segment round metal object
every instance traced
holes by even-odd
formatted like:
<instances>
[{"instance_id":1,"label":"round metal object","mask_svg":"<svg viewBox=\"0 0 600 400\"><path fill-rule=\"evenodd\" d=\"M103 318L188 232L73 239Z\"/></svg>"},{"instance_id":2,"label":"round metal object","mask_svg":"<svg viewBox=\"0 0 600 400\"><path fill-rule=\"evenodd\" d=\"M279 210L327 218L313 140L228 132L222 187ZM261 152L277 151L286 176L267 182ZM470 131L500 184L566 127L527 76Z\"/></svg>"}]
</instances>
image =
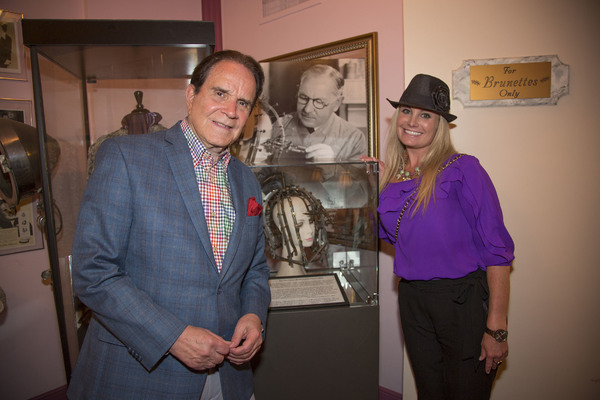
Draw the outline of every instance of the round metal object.
<instances>
[{"instance_id":1,"label":"round metal object","mask_svg":"<svg viewBox=\"0 0 600 400\"><path fill-rule=\"evenodd\" d=\"M0 198L12 207L17 205L23 198L35 194L42 184L39 147L37 131L34 127L20 122L0 117Z\"/></svg>"}]
</instances>

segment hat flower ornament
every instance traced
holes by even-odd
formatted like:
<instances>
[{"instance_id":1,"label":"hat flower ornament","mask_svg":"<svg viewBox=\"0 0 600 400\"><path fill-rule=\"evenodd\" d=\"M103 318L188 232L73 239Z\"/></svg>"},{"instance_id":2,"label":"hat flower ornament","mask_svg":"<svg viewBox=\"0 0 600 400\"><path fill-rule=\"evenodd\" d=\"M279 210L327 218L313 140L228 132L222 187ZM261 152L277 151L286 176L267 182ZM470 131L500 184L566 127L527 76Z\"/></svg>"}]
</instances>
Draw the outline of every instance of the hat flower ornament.
<instances>
[{"instance_id":1,"label":"hat flower ornament","mask_svg":"<svg viewBox=\"0 0 600 400\"><path fill-rule=\"evenodd\" d=\"M436 110L441 113L448 113L450 110L450 106L449 91L447 87L441 85L436 87L432 93L432 97Z\"/></svg>"}]
</instances>

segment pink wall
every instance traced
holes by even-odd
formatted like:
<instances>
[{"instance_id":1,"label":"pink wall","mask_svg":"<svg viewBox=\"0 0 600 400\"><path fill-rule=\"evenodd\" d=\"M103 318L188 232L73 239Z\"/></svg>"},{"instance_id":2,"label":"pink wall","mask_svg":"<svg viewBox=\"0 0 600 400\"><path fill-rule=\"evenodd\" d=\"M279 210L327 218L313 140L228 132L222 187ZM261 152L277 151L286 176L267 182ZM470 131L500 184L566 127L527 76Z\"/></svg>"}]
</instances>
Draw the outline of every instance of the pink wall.
<instances>
[{"instance_id":1,"label":"pink wall","mask_svg":"<svg viewBox=\"0 0 600 400\"><path fill-rule=\"evenodd\" d=\"M52 288L41 281L41 273L50 267L46 249L36 251L0 256L0 284L6 293L7 305L5 312L0 315L0 352L2 359L0 366L0 384L3 399L27 399L64 385L66 380ZM0 8L15 12L22 13L31 18L78 18L81 10L74 1L64 1L60 8L49 2L2 0ZM0 80L0 97L29 100L33 99L30 72L27 81L12 81Z\"/></svg>"},{"instance_id":2,"label":"pink wall","mask_svg":"<svg viewBox=\"0 0 600 400\"><path fill-rule=\"evenodd\" d=\"M66 384L61 347L51 287L42 283L40 273L50 267L46 250L0 256L0 283L7 296L7 308L0 316L0 397L8 399L27 399L42 394ZM0 8L23 14L24 18L57 19L146 19L201 20L201 0L136 0L125 2L118 0L0 0ZM135 107L135 101L132 95L119 93L112 99L108 93L115 88L105 88L100 84L91 88L92 95L96 96L91 102L95 125L91 128L100 135L117 129L121 118ZM30 75L28 81L22 82L0 80L0 98L33 99ZM177 88L181 93L182 103L173 102L173 110L156 110L164 114L164 124L170 124L185 115L182 86ZM152 90L172 92L172 88L155 87L151 85L140 88L144 90L144 105L153 111ZM134 81L126 84L128 93L138 88ZM47 115L47 125L52 124L53 118L58 118L58 114ZM66 83L58 81L51 84L60 86Z\"/></svg>"},{"instance_id":3,"label":"pink wall","mask_svg":"<svg viewBox=\"0 0 600 400\"><path fill-rule=\"evenodd\" d=\"M201 20L202 12L201 0L130 0L126 1L120 0L79 0L83 2L85 12L82 18L97 19L132 19L165 20Z\"/></svg>"},{"instance_id":4,"label":"pink wall","mask_svg":"<svg viewBox=\"0 0 600 400\"><path fill-rule=\"evenodd\" d=\"M264 23L259 13L260 2L244 0L222 0L224 47L238 49L261 59L370 32L379 32L379 81L385 84L379 87L379 102L382 106L380 113L380 138L386 138L387 120L392 114L391 108L386 107L385 97L397 98L403 87L403 57L402 0L379 0L376 8L360 0L311 0L305 3L313 6L308 10L271 22ZM98 1L52 0L41 3L35 0L3 0L0 7L23 13L26 18L103 18L138 19L201 19L200 0L178 0L166 2L160 0L123 2L115 0ZM381 319L381 385L401 393L402 358L401 345L390 255L382 253L380 263L381 313L392 317ZM0 387L9 387L19 394L16 398L27 398L62 385L65 381L62 371L62 359L51 354L44 355L40 363L40 353L28 351L24 342L22 357L11 366L29 383L0 381ZM98 88L93 102L96 136L111 131L114 126L112 117L102 118L107 115L122 116L122 108L131 106L126 95L120 96L123 100L111 102ZM6 84L0 80L0 93L17 93L15 97L32 99L30 82ZM37 363L44 365L49 382L44 385L35 384L35 379L25 370L35 357ZM34 304L42 291L34 281L26 287L20 288L26 301ZM53 339L52 351L60 356L57 327L43 326L44 335ZM40 253L32 268L36 274L46 268L48 261L44 251ZM21 318L11 313L11 318L5 318L2 327L22 324ZM0 270L0 280L4 274L12 275L22 272L7 271L3 266ZM51 304L51 296L47 296L46 303ZM113 103L120 108L106 106ZM170 114L177 114L178 108ZM147 107L153 109L151 102Z\"/></svg>"},{"instance_id":5,"label":"pink wall","mask_svg":"<svg viewBox=\"0 0 600 400\"><path fill-rule=\"evenodd\" d=\"M392 114L391 108L386 107L385 97L397 98L403 87L403 57L402 0L378 0L377 7L360 0L310 0L306 2L311 8L288 17L265 23L260 14L260 2L244 0L222 0L223 32L224 47L238 49L261 59L370 32L379 32L379 81L386 85L379 87L379 102L382 106L380 113L380 137L383 141L386 135L387 120ZM84 18L201 19L200 0L180 0L165 2L160 0L123 2L115 0L99 1L52 0L41 3L35 0L4 0L0 7L24 13L26 18ZM381 320L381 385L401 393L402 356L391 263L391 257L383 252L380 263L381 314L392 316ZM125 100L111 102L103 97L102 88L99 88L92 103L96 136L113 130L112 117L102 118L106 115L122 115L122 110L104 106L112 103L127 107L129 102ZM10 85L11 92L20 91L20 98L31 98L30 85ZM29 388L37 394L44 392L41 388ZM57 376L55 387L65 381ZM0 81L0 91L4 93L5 87ZM40 263L46 260L42 256Z\"/></svg>"},{"instance_id":6,"label":"pink wall","mask_svg":"<svg viewBox=\"0 0 600 400\"><path fill-rule=\"evenodd\" d=\"M7 301L6 309L0 316L0 352L2 361L0 365L0 386L3 399L26 399L64 385L66 381L63 364L56 314L51 286L42 282L41 273L50 267L45 249L3 256L0 256L0 284L6 293Z\"/></svg>"}]
</instances>

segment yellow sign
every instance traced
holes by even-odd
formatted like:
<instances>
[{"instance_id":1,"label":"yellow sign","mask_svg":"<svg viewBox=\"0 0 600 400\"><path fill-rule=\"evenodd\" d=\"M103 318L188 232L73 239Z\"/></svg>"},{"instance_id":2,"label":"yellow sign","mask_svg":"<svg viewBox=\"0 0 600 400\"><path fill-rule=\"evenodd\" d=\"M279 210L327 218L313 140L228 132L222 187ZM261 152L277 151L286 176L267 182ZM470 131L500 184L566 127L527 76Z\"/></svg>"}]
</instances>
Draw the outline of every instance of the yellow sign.
<instances>
[{"instance_id":1,"label":"yellow sign","mask_svg":"<svg viewBox=\"0 0 600 400\"><path fill-rule=\"evenodd\" d=\"M482 65L470 65L470 100L476 100L522 99L533 98L547 98L551 97L551 62L535 62L531 63L498 64Z\"/></svg>"}]
</instances>

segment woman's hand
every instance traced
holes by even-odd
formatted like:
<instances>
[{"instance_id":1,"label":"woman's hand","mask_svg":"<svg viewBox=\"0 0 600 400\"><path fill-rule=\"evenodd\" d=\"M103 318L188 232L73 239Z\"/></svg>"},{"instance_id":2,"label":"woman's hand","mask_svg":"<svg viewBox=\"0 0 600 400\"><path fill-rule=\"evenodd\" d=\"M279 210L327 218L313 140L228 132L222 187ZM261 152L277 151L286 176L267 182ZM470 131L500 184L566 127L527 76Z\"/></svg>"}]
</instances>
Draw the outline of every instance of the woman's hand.
<instances>
[{"instance_id":1,"label":"woman's hand","mask_svg":"<svg viewBox=\"0 0 600 400\"><path fill-rule=\"evenodd\" d=\"M488 266L486 274L489 288L489 313L486 323L487 327L493 330L500 329L507 329L507 317L510 287L510 266ZM479 360L485 360L485 369L487 373L496 368L504 361L508 354L508 344L506 341L501 343L497 342L493 337L484 332L481 344L481 354Z\"/></svg>"},{"instance_id":2,"label":"woman's hand","mask_svg":"<svg viewBox=\"0 0 600 400\"><path fill-rule=\"evenodd\" d=\"M380 177L384 171L385 167L385 163L379 159L375 157L365 156L360 156L361 161L366 162L377 162L379 166L379 169Z\"/></svg>"},{"instance_id":3,"label":"woman's hand","mask_svg":"<svg viewBox=\"0 0 600 400\"><path fill-rule=\"evenodd\" d=\"M488 334L484 333L481 345L481 352L479 360L481 361L485 360L485 370L488 375L491 370L497 369L503 362L508 355L508 343L506 342L500 343L498 342Z\"/></svg>"}]
</instances>

